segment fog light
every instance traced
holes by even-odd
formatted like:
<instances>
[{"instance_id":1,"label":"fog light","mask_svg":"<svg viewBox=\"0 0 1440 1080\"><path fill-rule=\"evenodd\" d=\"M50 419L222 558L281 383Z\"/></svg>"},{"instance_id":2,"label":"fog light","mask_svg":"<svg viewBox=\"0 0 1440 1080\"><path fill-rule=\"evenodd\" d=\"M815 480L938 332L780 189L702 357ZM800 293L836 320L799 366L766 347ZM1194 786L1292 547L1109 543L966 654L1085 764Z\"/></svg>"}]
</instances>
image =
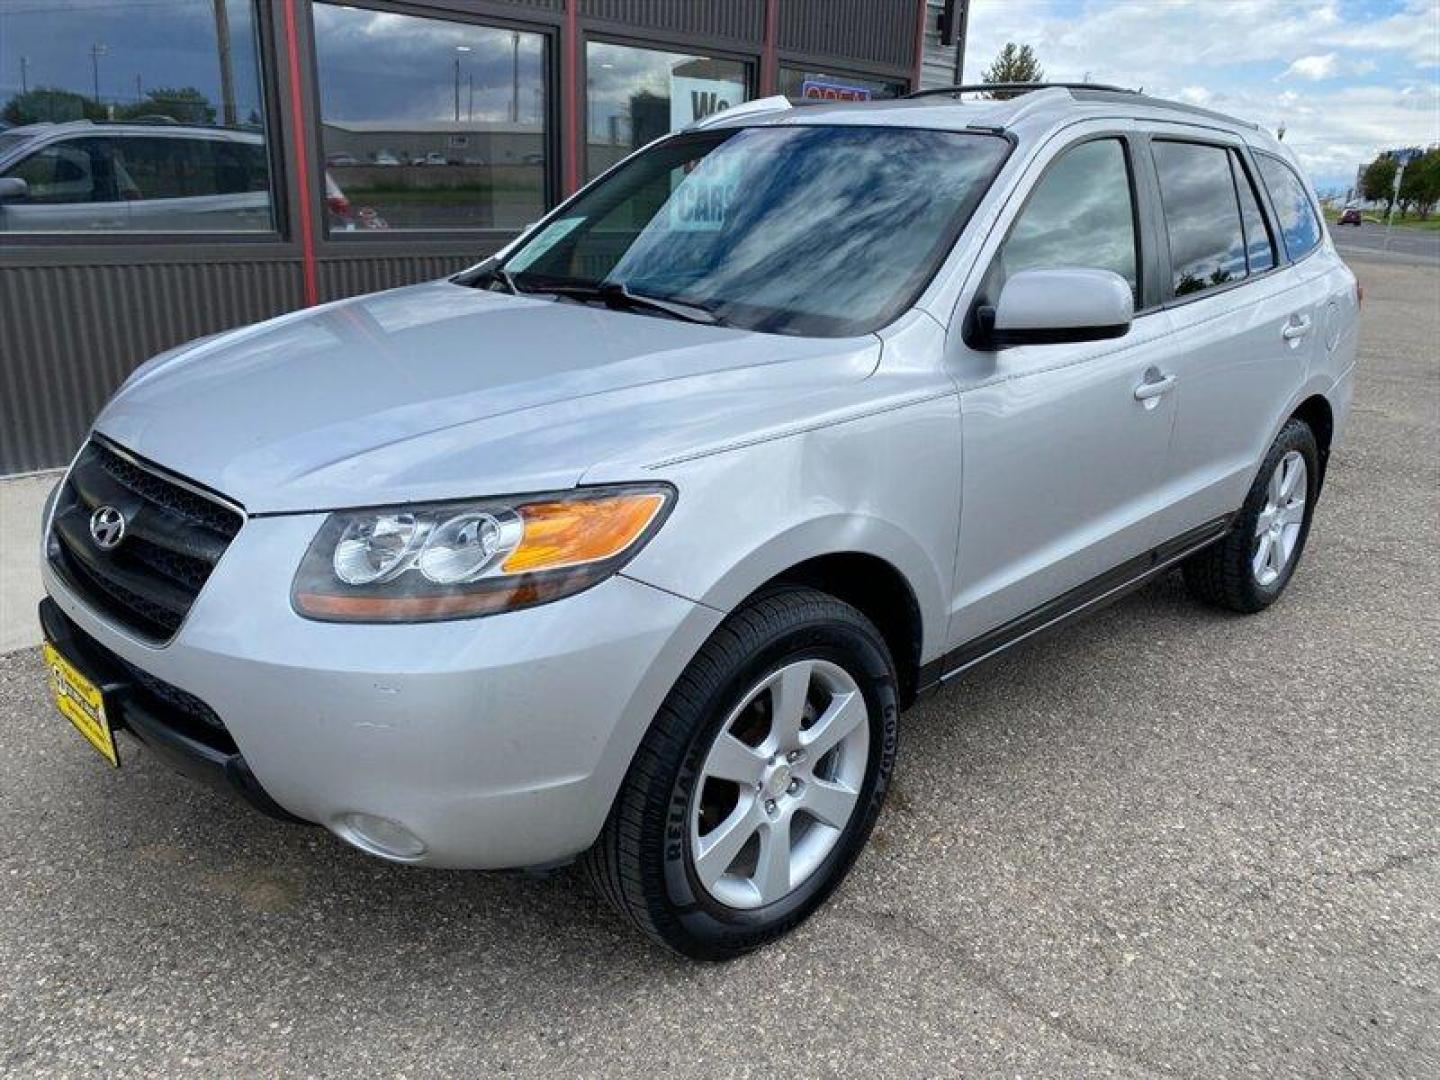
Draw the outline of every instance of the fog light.
<instances>
[{"instance_id":1,"label":"fog light","mask_svg":"<svg viewBox=\"0 0 1440 1080\"><path fill-rule=\"evenodd\" d=\"M359 812L342 814L336 821L335 830L342 838L365 851L383 858L404 861L412 861L422 856L426 850L424 842L402 824L380 816Z\"/></svg>"}]
</instances>

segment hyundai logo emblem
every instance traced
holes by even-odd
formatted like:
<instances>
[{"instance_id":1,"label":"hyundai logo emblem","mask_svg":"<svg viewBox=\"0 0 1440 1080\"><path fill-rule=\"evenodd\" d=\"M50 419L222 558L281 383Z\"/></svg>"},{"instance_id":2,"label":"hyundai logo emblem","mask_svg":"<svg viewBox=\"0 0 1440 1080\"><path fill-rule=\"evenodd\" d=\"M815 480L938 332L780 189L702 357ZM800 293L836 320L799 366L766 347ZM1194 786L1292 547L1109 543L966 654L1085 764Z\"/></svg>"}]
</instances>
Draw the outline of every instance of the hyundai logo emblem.
<instances>
[{"instance_id":1,"label":"hyundai logo emblem","mask_svg":"<svg viewBox=\"0 0 1440 1080\"><path fill-rule=\"evenodd\" d=\"M105 505L96 509L90 518L89 529L94 542L101 550L110 551L117 547L124 538L126 527L126 519L120 511L112 506Z\"/></svg>"}]
</instances>

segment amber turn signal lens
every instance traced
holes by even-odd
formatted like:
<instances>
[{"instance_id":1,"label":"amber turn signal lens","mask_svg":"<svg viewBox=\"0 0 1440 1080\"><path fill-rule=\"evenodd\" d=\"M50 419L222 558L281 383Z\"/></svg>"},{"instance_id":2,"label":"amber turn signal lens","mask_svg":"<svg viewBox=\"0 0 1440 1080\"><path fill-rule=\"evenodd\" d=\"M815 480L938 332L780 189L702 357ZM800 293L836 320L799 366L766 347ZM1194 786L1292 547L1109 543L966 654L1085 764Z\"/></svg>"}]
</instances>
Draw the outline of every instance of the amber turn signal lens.
<instances>
[{"instance_id":1,"label":"amber turn signal lens","mask_svg":"<svg viewBox=\"0 0 1440 1080\"><path fill-rule=\"evenodd\" d=\"M533 503L517 508L523 522L523 538L518 548L506 558L501 568L503 573L509 574L558 569L606 559L621 553L643 534L665 504L665 496L659 492L641 492L587 499Z\"/></svg>"}]
</instances>

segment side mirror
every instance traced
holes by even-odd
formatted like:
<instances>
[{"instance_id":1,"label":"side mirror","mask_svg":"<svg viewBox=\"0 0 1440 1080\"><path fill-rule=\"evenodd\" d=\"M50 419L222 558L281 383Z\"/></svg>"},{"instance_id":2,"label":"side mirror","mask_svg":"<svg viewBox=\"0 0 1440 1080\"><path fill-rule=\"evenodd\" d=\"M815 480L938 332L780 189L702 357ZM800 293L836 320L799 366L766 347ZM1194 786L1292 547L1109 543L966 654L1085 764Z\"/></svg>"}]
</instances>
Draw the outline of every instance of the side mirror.
<instances>
[{"instance_id":1,"label":"side mirror","mask_svg":"<svg viewBox=\"0 0 1440 1080\"><path fill-rule=\"evenodd\" d=\"M1118 273L1100 268L1058 267L1018 271L1005 282L995 307L981 307L976 314L983 337L990 346L1082 342L1121 337L1128 332L1134 316L1134 301L1130 285Z\"/></svg>"},{"instance_id":2,"label":"side mirror","mask_svg":"<svg viewBox=\"0 0 1440 1080\"><path fill-rule=\"evenodd\" d=\"M0 202L22 201L29 198L29 189L27 181L18 177L5 177L0 179Z\"/></svg>"}]
</instances>

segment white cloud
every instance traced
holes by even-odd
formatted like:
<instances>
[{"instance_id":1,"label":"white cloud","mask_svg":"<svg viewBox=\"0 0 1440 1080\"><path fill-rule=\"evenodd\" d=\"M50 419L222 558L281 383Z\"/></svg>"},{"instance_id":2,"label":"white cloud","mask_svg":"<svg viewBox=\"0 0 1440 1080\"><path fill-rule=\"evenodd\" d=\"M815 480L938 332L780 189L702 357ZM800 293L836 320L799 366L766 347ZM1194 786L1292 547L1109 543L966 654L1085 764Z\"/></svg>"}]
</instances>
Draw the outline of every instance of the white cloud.
<instances>
[{"instance_id":1,"label":"white cloud","mask_svg":"<svg viewBox=\"0 0 1440 1080\"><path fill-rule=\"evenodd\" d=\"M1078 80L1088 72L1091 80L1141 88L1148 93L1215 107L1274 131L1283 121L1287 129L1286 140L1321 187L1353 181L1356 167L1384 148L1440 142L1440 0L1394 0L1388 14L1352 3L1301 0L1068 0L972 0L965 69L977 78L1007 40L1031 44L1052 81ZM1331 64L1331 74L1315 74Z\"/></svg>"},{"instance_id":2,"label":"white cloud","mask_svg":"<svg viewBox=\"0 0 1440 1080\"><path fill-rule=\"evenodd\" d=\"M1312 80L1326 79L1336 74L1338 66L1338 56L1334 52L1322 55L1313 55L1301 57L1292 62L1280 78L1300 77Z\"/></svg>"}]
</instances>

